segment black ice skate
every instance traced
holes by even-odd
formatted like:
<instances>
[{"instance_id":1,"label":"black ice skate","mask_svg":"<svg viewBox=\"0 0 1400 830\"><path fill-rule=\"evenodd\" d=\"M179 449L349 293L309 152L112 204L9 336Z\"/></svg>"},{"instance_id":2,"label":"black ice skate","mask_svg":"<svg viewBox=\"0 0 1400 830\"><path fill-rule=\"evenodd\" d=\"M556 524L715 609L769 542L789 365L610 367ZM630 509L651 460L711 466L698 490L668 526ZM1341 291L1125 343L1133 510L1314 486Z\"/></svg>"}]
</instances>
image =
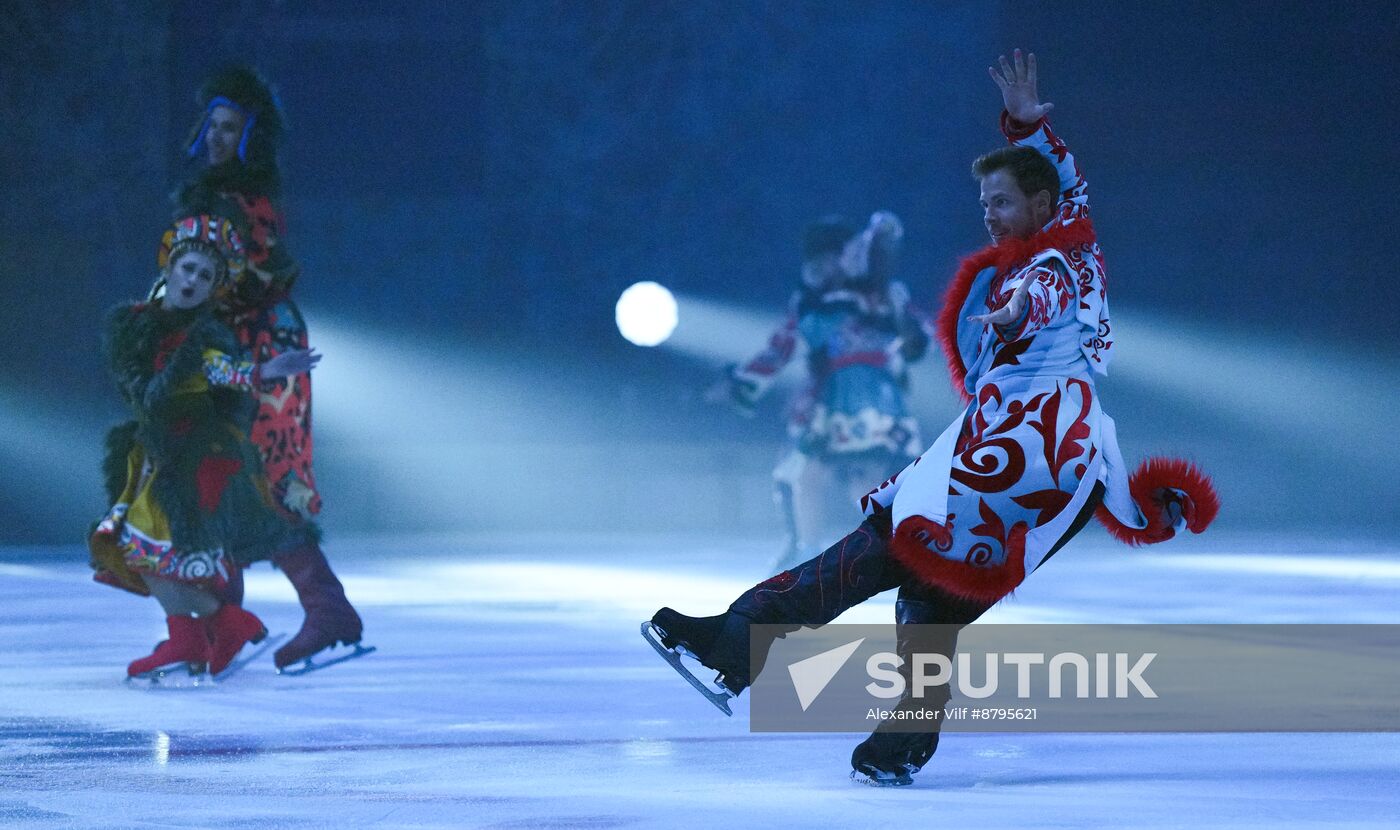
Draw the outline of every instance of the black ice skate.
<instances>
[{"instance_id":1,"label":"black ice skate","mask_svg":"<svg viewBox=\"0 0 1400 830\"><path fill-rule=\"evenodd\" d=\"M902 768L898 771L887 771L864 763L860 768L852 770L850 776L852 780L868 786L881 787L907 786L913 783L912 774L918 770Z\"/></svg>"},{"instance_id":2,"label":"black ice skate","mask_svg":"<svg viewBox=\"0 0 1400 830\"><path fill-rule=\"evenodd\" d=\"M726 614L700 618L687 617L669 608L661 608L650 621L641 624L641 634L667 662L698 691L727 716L733 716L728 701L738 695L748 684L743 671L739 669L726 670L717 658L715 646L725 626ZM691 658L717 673L713 686L701 680L681 660L682 654Z\"/></svg>"},{"instance_id":3,"label":"black ice skate","mask_svg":"<svg viewBox=\"0 0 1400 830\"><path fill-rule=\"evenodd\" d=\"M907 786L913 783L912 775L920 771L936 751L939 733L901 733L876 731L853 751L851 763L853 768L851 779L860 783L880 787Z\"/></svg>"}]
</instances>

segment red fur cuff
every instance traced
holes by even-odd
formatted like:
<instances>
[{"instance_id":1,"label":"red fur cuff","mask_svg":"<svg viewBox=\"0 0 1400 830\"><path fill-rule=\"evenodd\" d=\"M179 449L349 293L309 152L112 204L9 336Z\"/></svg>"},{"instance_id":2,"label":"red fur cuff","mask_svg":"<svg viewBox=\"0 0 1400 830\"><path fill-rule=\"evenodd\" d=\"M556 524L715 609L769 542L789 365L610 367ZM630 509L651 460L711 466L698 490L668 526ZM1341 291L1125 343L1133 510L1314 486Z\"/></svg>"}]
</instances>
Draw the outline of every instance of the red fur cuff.
<instances>
[{"instance_id":1,"label":"red fur cuff","mask_svg":"<svg viewBox=\"0 0 1400 830\"><path fill-rule=\"evenodd\" d=\"M1200 534L1213 522L1220 509L1219 498L1210 478L1197 465L1182 459L1152 457L1143 462L1129 479L1130 496L1149 521L1145 529L1137 529L1124 525L1102 504L1096 511L1096 517L1117 540L1133 546L1162 542L1176 535L1168 514L1174 508L1179 510L1190 531Z\"/></svg>"}]
</instances>

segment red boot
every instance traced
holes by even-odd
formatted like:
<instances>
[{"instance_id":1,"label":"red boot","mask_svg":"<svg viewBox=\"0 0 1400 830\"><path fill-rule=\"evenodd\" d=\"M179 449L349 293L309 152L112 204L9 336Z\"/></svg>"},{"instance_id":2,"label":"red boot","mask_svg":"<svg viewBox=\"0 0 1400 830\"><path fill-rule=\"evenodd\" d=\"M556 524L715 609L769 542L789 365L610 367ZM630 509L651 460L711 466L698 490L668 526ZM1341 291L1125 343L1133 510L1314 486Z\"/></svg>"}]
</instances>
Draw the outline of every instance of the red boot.
<instances>
[{"instance_id":1,"label":"red boot","mask_svg":"<svg viewBox=\"0 0 1400 830\"><path fill-rule=\"evenodd\" d=\"M200 621L191 616L168 616L167 621L169 637L158 644L151 655L131 662L128 667L128 677L144 676L165 667L181 663L191 664L192 672L196 667L200 670L211 661L210 642Z\"/></svg>"},{"instance_id":2,"label":"red boot","mask_svg":"<svg viewBox=\"0 0 1400 830\"><path fill-rule=\"evenodd\" d=\"M210 643L209 672L216 676L225 670L244 645L248 643L260 643L267 635L267 629L258 617L238 606L225 604L212 616L205 618L204 623Z\"/></svg>"},{"instance_id":3,"label":"red boot","mask_svg":"<svg viewBox=\"0 0 1400 830\"><path fill-rule=\"evenodd\" d=\"M274 560L276 564L293 584L306 615L300 630L291 640L276 651L274 661L278 670L303 660L339 642L349 645L360 642L362 631L362 621L346 597L342 585L333 572L318 545L312 543Z\"/></svg>"}]
</instances>

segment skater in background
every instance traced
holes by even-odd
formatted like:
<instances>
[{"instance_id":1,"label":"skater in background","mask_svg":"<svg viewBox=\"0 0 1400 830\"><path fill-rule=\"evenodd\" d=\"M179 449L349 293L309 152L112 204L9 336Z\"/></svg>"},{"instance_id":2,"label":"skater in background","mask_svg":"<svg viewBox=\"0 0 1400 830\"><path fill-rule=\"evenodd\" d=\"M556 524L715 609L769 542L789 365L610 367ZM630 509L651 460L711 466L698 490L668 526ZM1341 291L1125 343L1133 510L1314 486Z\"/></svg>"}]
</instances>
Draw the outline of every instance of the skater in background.
<instances>
[{"instance_id":1,"label":"skater in background","mask_svg":"<svg viewBox=\"0 0 1400 830\"><path fill-rule=\"evenodd\" d=\"M244 359L262 363L288 350L306 349L308 341L307 327L290 293L300 270L283 243L283 219L279 206L281 183L276 153L284 125L279 105L269 86L253 70L237 67L217 73L201 89L197 98L201 112L187 151L199 170L174 195L178 214L208 213L229 218L247 243L248 265L221 300L220 315L234 329ZM312 522L322 508L313 470L311 377L303 372L284 378L265 378L258 390L258 408L250 436L259 449L277 508L294 521ZM316 539L309 536L305 546L279 553L273 561L294 586L306 618L295 636L275 652L274 661L279 670L302 661L338 643L357 647L351 656L361 654L362 624Z\"/></svg>"},{"instance_id":2,"label":"skater in background","mask_svg":"<svg viewBox=\"0 0 1400 830\"><path fill-rule=\"evenodd\" d=\"M784 568L808 558L822 547L836 502L852 506L873 480L881 480L908 463L922 448L918 424L906 407L907 366L925 353L931 334L929 319L910 302L910 292L902 282L891 280L904 230L895 214L877 211L863 230L838 217L827 217L808 227L804 238L801 284L790 299L788 314L760 354L731 370L707 395L713 401L728 401L748 415L798 351L799 342L805 346L808 377L800 394L790 403L787 426L791 447L773 472L775 494L789 538L774 567Z\"/></svg>"},{"instance_id":3,"label":"skater in background","mask_svg":"<svg viewBox=\"0 0 1400 830\"><path fill-rule=\"evenodd\" d=\"M259 618L239 606L240 595L230 580L244 564L302 544L314 529L303 522L291 523L273 508L258 451L246 437L255 403L253 393L260 381L308 372L320 357L307 350L289 350L256 365L240 359L235 336L215 315L213 298L243 267L242 241L228 220L202 215L180 219L163 239L159 260L165 289L159 302L121 304L110 313L104 337L109 367L134 419L109 432L104 470L111 507L88 538L95 580L158 600L166 615L169 635L150 655L129 664L128 676L145 676L179 663L219 675L246 643L259 643L268 633Z\"/></svg>"},{"instance_id":4,"label":"skater in background","mask_svg":"<svg viewBox=\"0 0 1400 830\"><path fill-rule=\"evenodd\" d=\"M991 71L1005 104L1000 126L1012 146L983 155L973 166L991 245L965 259L947 289L937 328L955 386L967 408L918 460L861 499L866 521L827 551L744 592L720 615L695 619L663 607L643 629L650 642L695 685L701 682L677 660L686 651L718 675L719 689L705 690L720 708L750 684L750 647L760 670L772 640L751 640L750 624L769 624L791 629L821 625L877 593L898 587L896 641L907 675L911 654L954 654L958 632L1008 594L1082 528L1095 511L1114 536L1132 545L1164 541L1187 528L1199 534L1211 523L1220 505L1211 483L1193 464L1173 459L1150 459L1129 477L1118 448L1113 421L1101 409L1094 378L1104 373L1113 349L1104 268L1089 216L1086 185L1073 157L1044 118L1052 106L1038 101L1035 56L1023 59L1020 51ZM891 719L857 747L852 756L853 777L880 785L907 784L938 746L937 720ZM921 714L942 709L950 697L946 684L920 700L905 697L898 706Z\"/></svg>"}]
</instances>

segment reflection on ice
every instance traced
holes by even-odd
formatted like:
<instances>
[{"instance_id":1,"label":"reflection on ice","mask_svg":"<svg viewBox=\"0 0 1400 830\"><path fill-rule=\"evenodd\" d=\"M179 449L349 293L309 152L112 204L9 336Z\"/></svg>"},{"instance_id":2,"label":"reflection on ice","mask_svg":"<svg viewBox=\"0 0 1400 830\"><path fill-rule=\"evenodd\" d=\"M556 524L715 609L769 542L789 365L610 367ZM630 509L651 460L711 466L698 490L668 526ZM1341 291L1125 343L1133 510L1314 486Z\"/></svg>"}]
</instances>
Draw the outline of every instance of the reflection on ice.
<instances>
[{"instance_id":1,"label":"reflection on ice","mask_svg":"<svg viewBox=\"0 0 1400 830\"><path fill-rule=\"evenodd\" d=\"M712 614L762 575L770 543L697 546L690 542L529 545L529 553L483 542L415 541L416 558L337 538L337 561L349 593L363 610L376 655L298 678L278 677L267 658L219 685L151 693L123 687L124 663L161 636L159 612L141 600L89 585L82 552L0 550L0 818L5 827L140 826L551 826L556 827L903 826L913 811L934 811L947 826L1104 826L1177 827L1188 817L1194 826L1257 826L1264 803L1290 824L1324 824L1344 815L1359 826L1379 826L1400 815L1400 801L1387 785L1400 774L1400 736L1387 734L1233 735L952 735L908 791L881 794L849 783L846 773L855 735L750 735L745 697L725 719L676 678L636 636L638 622L662 604ZM1400 550L1278 556L1220 544L1162 555L1125 551L1089 538L1057 557L986 620L1000 622L1391 622ZM286 580L264 568L250 572L247 601L275 632L295 630L301 615ZM842 618L850 622L889 622L894 597L881 597Z\"/></svg>"},{"instance_id":2,"label":"reflection on ice","mask_svg":"<svg viewBox=\"0 0 1400 830\"><path fill-rule=\"evenodd\" d=\"M154 747L154 757L155 763L159 766L164 766L169 762L170 744L170 736L164 732L158 731L155 736Z\"/></svg>"}]
</instances>

